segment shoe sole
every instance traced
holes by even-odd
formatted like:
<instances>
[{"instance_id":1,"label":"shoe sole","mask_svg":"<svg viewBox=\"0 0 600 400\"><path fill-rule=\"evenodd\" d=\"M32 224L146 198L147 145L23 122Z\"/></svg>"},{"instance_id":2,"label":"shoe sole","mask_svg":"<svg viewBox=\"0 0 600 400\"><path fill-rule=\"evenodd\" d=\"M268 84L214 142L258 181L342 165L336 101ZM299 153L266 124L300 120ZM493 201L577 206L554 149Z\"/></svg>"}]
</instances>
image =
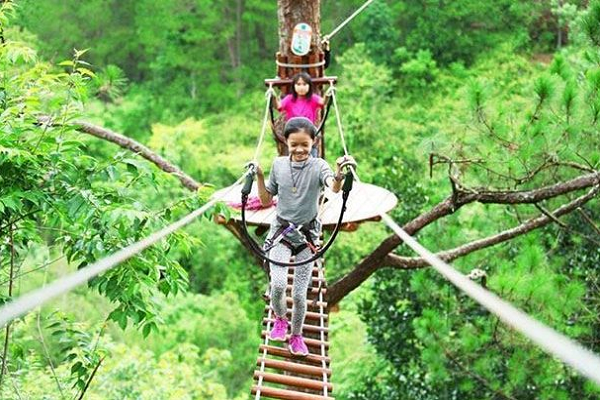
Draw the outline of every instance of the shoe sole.
<instances>
[{"instance_id":1,"label":"shoe sole","mask_svg":"<svg viewBox=\"0 0 600 400\"><path fill-rule=\"evenodd\" d=\"M298 353L293 351L291 347L292 346L288 346L288 349L292 355L297 356L305 357L308 356L309 353Z\"/></svg>"},{"instance_id":2,"label":"shoe sole","mask_svg":"<svg viewBox=\"0 0 600 400\"><path fill-rule=\"evenodd\" d=\"M285 342L286 341L286 337L284 336L283 338L277 337L273 337L270 335L269 334L269 339L273 341L281 342Z\"/></svg>"}]
</instances>

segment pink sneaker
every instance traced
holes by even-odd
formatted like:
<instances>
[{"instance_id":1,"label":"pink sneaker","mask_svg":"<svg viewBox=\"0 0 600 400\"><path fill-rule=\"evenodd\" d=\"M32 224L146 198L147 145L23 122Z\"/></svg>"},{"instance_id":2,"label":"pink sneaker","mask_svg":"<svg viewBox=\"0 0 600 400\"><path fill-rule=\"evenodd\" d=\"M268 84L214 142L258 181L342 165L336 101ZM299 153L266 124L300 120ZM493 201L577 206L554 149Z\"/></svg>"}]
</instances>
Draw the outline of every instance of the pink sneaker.
<instances>
[{"instance_id":1,"label":"pink sneaker","mask_svg":"<svg viewBox=\"0 0 600 400\"><path fill-rule=\"evenodd\" d=\"M308 349L303 339L302 335L291 335L288 347L290 351L293 355L300 356L306 356L309 354Z\"/></svg>"},{"instance_id":2,"label":"pink sneaker","mask_svg":"<svg viewBox=\"0 0 600 400\"><path fill-rule=\"evenodd\" d=\"M275 321L274 326L269 335L270 339L276 341L285 341L286 336L288 327L288 320L284 317L280 317L276 316L276 320Z\"/></svg>"}]
</instances>

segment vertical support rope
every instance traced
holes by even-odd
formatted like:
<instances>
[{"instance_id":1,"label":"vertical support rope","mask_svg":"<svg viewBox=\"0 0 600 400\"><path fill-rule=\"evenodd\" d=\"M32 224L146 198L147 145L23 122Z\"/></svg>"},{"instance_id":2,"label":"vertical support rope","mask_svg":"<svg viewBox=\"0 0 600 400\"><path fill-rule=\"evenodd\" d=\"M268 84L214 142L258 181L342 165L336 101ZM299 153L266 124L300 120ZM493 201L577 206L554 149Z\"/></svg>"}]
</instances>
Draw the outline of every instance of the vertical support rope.
<instances>
[{"instance_id":1,"label":"vertical support rope","mask_svg":"<svg viewBox=\"0 0 600 400\"><path fill-rule=\"evenodd\" d=\"M258 160L264 139L269 118L269 113L271 102L271 98L274 93L273 84L269 82L269 87L265 93L266 103L265 107L265 111L262 125L261 132L255 151L253 159L253 162L257 162Z\"/></svg>"},{"instance_id":2,"label":"vertical support rope","mask_svg":"<svg viewBox=\"0 0 600 400\"><path fill-rule=\"evenodd\" d=\"M324 397L328 397L328 390L327 385L328 381L327 374L327 365L325 360L326 354L325 343L325 339L324 328L325 330L323 314L324 316L324 309L323 305L324 301L324 297L322 292L319 288L318 295L318 300L320 304L319 308L320 312L320 316L319 321L320 325L321 353L322 358L321 363L323 370L322 374L324 383L323 387L323 391ZM323 259L317 260L318 272L319 284L320 286L323 278L324 280L323 265Z\"/></svg>"},{"instance_id":3,"label":"vertical support rope","mask_svg":"<svg viewBox=\"0 0 600 400\"><path fill-rule=\"evenodd\" d=\"M265 360L267 356L267 349L266 347L269 343L269 335L271 323L270 321L272 316L272 310L270 306L267 314L267 318L266 333L264 342L265 348L264 347L261 360L260 371L259 377L257 383L257 391L255 396L255 400L259 400L261 397L261 390L263 378L263 374L265 369Z\"/></svg>"}]
</instances>

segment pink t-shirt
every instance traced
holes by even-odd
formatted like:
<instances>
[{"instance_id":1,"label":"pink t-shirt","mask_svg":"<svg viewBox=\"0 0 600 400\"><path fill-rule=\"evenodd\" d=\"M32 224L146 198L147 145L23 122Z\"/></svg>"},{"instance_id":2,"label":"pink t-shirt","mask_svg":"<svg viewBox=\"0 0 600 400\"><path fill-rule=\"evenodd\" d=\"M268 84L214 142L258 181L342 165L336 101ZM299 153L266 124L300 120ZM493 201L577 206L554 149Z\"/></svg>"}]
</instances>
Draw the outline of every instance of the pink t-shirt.
<instances>
[{"instance_id":1,"label":"pink t-shirt","mask_svg":"<svg viewBox=\"0 0 600 400\"><path fill-rule=\"evenodd\" d=\"M317 112L319 108L323 108L321 104L322 98L316 94L312 94L310 99L298 96L294 101L293 94L287 94L281 102L280 111L284 111L286 121L294 117L307 117L311 122L315 123L317 118Z\"/></svg>"}]
</instances>

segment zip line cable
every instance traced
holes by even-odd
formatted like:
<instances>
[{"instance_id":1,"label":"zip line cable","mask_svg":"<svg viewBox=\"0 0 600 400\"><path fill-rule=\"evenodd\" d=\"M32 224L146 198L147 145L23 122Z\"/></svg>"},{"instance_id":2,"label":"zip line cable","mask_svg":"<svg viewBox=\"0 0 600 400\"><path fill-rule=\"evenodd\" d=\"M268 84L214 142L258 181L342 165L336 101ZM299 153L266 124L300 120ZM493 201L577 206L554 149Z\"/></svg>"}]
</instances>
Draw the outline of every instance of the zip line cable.
<instances>
[{"instance_id":1,"label":"zip line cable","mask_svg":"<svg viewBox=\"0 0 600 400\"><path fill-rule=\"evenodd\" d=\"M98 275L109 270L144 250L179 229L188 224L203 214L222 198L231 192L244 179L248 172L245 172L228 190L196 210L170 225L154 233L142 240L132 244L100 260L65 277L56 280L45 287L23 295L0 308L0 329L14 319L24 315L28 312L54 298L71 290Z\"/></svg>"},{"instance_id":2,"label":"zip line cable","mask_svg":"<svg viewBox=\"0 0 600 400\"><path fill-rule=\"evenodd\" d=\"M368 0L358 9L344 21L335 28L332 32L327 35L323 36L323 40L329 40L336 34L348 23L371 4L374 0Z\"/></svg>"},{"instance_id":3,"label":"zip line cable","mask_svg":"<svg viewBox=\"0 0 600 400\"><path fill-rule=\"evenodd\" d=\"M438 272L454 285L514 329L520 332L551 355L555 356L588 378L600 385L600 357L573 340L531 317L508 302L477 284L425 248L406 232L389 216L385 212L379 215L385 223L398 237L432 266ZM335 89L331 93L341 140L345 155L348 155L339 111L335 95ZM357 181L360 182L355 170L351 166L351 171Z\"/></svg>"}]
</instances>

